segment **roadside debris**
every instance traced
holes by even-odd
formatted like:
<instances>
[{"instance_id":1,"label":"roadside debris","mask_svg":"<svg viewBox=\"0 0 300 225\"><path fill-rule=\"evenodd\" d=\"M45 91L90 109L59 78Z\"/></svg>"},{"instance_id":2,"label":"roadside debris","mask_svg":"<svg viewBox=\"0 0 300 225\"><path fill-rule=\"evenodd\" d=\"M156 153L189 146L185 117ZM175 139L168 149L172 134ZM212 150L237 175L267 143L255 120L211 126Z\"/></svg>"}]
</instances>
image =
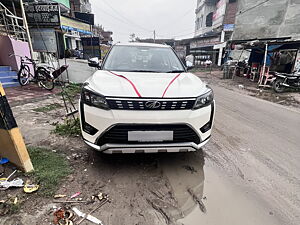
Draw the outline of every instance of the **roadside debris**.
<instances>
[{"instance_id":1,"label":"roadside debris","mask_svg":"<svg viewBox=\"0 0 300 225\"><path fill-rule=\"evenodd\" d=\"M103 225L102 221L91 215L83 213L79 210L77 208L73 207L72 209L79 217L83 217L84 221L86 219L94 223L99 225ZM77 224L80 224L81 222L80 223L78 222Z\"/></svg>"},{"instance_id":2,"label":"roadside debris","mask_svg":"<svg viewBox=\"0 0 300 225\"><path fill-rule=\"evenodd\" d=\"M39 189L39 185L30 184L27 182L24 187L23 189L25 193L32 193L38 190Z\"/></svg>"},{"instance_id":3,"label":"roadside debris","mask_svg":"<svg viewBox=\"0 0 300 225\"><path fill-rule=\"evenodd\" d=\"M0 179L0 190L6 190L12 187L23 187L24 185L24 183L22 179L18 178L15 179L11 181L8 181L8 178L5 178L5 181L4 179Z\"/></svg>"},{"instance_id":4,"label":"roadside debris","mask_svg":"<svg viewBox=\"0 0 300 225\"><path fill-rule=\"evenodd\" d=\"M60 198L64 198L68 196L67 195L63 195L57 194L59 195L54 195L55 200L56 199Z\"/></svg>"},{"instance_id":5,"label":"roadside debris","mask_svg":"<svg viewBox=\"0 0 300 225\"><path fill-rule=\"evenodd\" d=\"M76 203L74 204L79 203L87 203L87 201L81 200L54 200L53 203L68 203L73 204Z\"/></svg>"},{"instance_id":6,"label":"roadside debris","mask_svg":"<svg viewBox=\"0 0 300 225\"><path fill-rule=\"evenodd\" d=\"M78 215L81 217L84 217L76 224L79 224L85 220L86 219L97 224L103 225L103 223L99 220L96 218L95 218L96 220L93 219L91 215L89 214L91 214L97 210L101 207L108 202L112 202L111 201L108 196L109 195L104 195L101 193L96 196L99 198L100 202L98 205L87 214L85 214L79 215L81 212L76 213L76 212L73 207L73 211ZM91 218L94 220L94 221L91 220ZM98 222L95 222L96 221Z\"/></svg>"},{"instance_id":7,"label":"roadside debris","mask_svg":"<svg viewBox=\"0 0 300 225\"><path fill-rule=\"evenodd\" d=\"M75 207L71 208L71 206L67 206L65 205L69 203L71 205L77 203L87 203L87 201L69 200L55 200L54 203L60 203L64 204L64 207L58 208L54 213L54 224L65 225L73 225L76 221L76 225L78 225L84 221L85 220L89 220L89 221L99 225L103 225L102 221L95 217L91 215L94 212L108 202L112 202L111 201L108 196L102 193L97 194L99 195L93 195L92 198L94 198L94 203L96 199L99 199L99 202L90 212L86 213L82 212L77 208ZM56 195L55 198L60 198L67 197L66 195ZM76 219L76 215L81 218L77 223ZM77 197L79 192L77 193Z\"/></svg>"},{"instance_id":8,"label":"roadside debris","mask_svg":"<svg viewBox=\"0 0 300 225\"><path fill-rule=\"evenodd\" d=\"M81 193L82 192L78 192L76 193L69 198L72 199L78 197Z\"/></svg>"},{"instance_id":9,"label":"roadside debris","mask_svg":"<svg viewBox=\"0 0 300 225\"><path fill-rule=\"evenodd\" d=\"M8 163L10 161L6 158L1 158L0 161L0 165L2 165Z\"/></svg>"}]
</instances>

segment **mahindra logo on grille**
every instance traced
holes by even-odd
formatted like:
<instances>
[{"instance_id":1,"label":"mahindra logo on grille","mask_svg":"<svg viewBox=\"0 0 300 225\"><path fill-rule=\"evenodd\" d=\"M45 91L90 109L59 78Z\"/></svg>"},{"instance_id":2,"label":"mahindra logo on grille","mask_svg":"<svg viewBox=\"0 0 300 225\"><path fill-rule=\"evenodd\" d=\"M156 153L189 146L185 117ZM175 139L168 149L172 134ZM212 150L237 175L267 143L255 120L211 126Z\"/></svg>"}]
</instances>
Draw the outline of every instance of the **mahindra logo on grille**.
<instances>
[{"instance_id":1,"label":"mahindra logo on grille","mask_svg":"<svg viewBox=\"0 0 300 225\"><path fill-rule=\"evenodd\" d=\"M145 103L145 107L149 109L155 109L160 108L161 104L161 103L155 100L150 100L152 101L148 101Z\"/></svg>"}]
</instances>

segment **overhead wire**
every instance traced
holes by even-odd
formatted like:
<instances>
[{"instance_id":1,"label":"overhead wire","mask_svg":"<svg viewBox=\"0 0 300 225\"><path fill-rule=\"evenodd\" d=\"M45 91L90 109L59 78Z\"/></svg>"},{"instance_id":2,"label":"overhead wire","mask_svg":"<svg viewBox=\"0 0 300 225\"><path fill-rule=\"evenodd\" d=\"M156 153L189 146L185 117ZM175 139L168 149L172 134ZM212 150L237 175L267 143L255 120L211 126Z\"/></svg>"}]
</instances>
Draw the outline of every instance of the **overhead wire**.
<instances>
[{"instance_id":1,"label":"overhead wire","mask_svg":"<svg viewBox=\"0 0 300 225\"><path fill-rule=\"evenodd\" d=\"M247 12L260 6L264 4L265 3L269 2L271 0L266 0L262 2L257 4L258 5L254 5L254 6L244 10L245 11L242 11L236 15L238 16Z\"/></svg>"},{"instance_id":2,"label":"overhead wire","mask_svg":"<svg viewBox=\"0 0 300 225\"><path fill-rule=\"evenodd\" d=\"M192 8L191 8L185 12L182 16L179 15L175 16L178 18L169 23L163 26L162 27L162 28L169 27L169 26L174 24L175 23L180 20L182 21L182 19L186 17L191 11L194 11L194 7Z\"/></svg>"},{"instance_id":3,"label":"overhead wire","mask_svg":"<svg viewBox=\"0 0 300 225\"><path fill-rule=\"evenodd\" d=\"M114 20L122 23L127 26L132 27L132 24L130 24L127 22L113 15L102 9L96 5L95 4L95 8L100 11L114 19L116 19ZM150 30L149 33L145 34L148 36L150 34ZM143 32L145 32L144 29Z\"/></svg>"},{"instance_id":4,"label":"overhead wire","mask_svg":"<svg viewBox=\"0 0 300 225\"><path fill-rule=\"evenodd\" d=\"M140 28L141 29L142 29L149 32L151 31L152 33L152 30L145 28L142 26L130 20L124 16L121 14L123 13L121 13L112 6L105 0L102 0L105 4L115 12L118 16L132 25L133 25Z\"/></svg>"}]
</instances>

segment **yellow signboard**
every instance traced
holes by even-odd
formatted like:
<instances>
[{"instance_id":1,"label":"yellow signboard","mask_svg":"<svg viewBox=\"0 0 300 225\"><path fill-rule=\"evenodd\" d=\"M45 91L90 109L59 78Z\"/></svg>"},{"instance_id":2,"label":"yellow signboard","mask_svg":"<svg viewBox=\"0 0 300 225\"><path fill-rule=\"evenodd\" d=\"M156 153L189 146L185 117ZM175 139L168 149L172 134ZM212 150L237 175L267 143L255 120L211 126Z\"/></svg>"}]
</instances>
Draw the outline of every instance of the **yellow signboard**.
<instances>
[{"instance_id":1,"label":"yellow signboard","mask_svg":"<svg viewBox=\"0 0 300 225\"><path fill-rule=\"evenodd\" d=\"M90 33L90 25L73 19L63 16L61 16L61 25L62 29L68 30L72 30L87 34Z\"/></svg>"}]
</instances>

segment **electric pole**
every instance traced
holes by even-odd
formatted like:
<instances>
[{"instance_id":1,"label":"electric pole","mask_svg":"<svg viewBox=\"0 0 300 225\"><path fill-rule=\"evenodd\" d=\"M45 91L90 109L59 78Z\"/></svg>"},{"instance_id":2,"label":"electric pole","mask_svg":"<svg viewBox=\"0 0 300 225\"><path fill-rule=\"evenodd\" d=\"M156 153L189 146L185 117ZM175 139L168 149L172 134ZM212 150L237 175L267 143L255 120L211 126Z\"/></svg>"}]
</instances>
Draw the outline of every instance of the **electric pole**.
<instances>
[{"instance_id":1,"label":"electric pole","mask_svg":"<svg viewBox=\"0 0 300 225\"><path fill-rule=\"evenodd\" d=\"M154 44L156 41L156 33L155 29L153 33L154 37Z\"/></svg>"}]
</instances>

